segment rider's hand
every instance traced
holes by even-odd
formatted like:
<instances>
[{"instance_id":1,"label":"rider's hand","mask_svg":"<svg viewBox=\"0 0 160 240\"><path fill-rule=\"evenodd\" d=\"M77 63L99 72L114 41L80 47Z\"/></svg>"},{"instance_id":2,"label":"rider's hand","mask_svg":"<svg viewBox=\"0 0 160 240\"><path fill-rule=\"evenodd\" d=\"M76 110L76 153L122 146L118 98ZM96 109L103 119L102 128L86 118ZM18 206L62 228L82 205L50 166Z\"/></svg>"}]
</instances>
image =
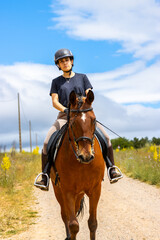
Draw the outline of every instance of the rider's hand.
<instances>
[{"instance_id":1,"label":"rider's hand","mask_svg":"<svg viewBox=\"0 0 160 240\"><path fill-rule=\"evenodd\" d=\"M68 116L69 111L68 107L67 109L66 107L64 110L64 114L65 112Z\"/></svg>"}]
</instances>

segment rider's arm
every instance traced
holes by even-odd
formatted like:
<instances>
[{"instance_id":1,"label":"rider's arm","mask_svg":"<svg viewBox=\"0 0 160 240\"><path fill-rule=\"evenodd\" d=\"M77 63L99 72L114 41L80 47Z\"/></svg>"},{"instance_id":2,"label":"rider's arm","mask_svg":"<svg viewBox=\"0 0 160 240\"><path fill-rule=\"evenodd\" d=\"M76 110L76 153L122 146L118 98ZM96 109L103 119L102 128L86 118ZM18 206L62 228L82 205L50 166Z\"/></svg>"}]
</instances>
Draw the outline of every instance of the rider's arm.
<instances>
[{"instance_id":1,"label":"rider's arm","mask_svg":"<svg viewBox=\"0 0 160 240\"><path fill-rule=\"evenodd\" d=\"M56 93L52 93L51 97L52 95L52 101L53 107L62 112L65 112L63 111L67 108L63 106L59 101L58 94Z\"/></svg>"}]
</instances>

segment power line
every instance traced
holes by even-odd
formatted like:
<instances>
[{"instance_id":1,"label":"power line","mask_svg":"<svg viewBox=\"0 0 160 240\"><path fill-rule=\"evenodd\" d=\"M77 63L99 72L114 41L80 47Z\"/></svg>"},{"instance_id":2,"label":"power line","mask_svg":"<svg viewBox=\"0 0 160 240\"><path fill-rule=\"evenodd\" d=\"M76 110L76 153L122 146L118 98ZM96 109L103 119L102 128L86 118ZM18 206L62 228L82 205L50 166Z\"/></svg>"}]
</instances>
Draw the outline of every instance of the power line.
<instances>
[{"instance_id":1,"label":"power line","mask_svg":"<svg viewBox=\"0 0 160 240\"><path fill-rule=\"evenodd\" d=\"M18 97L18 120L19 136L19 145L20 153L22 150L22 138L23 132L22 130L23 126L22 126L23 124L28 125L29 122L29 126L30 146L32 152L32 140L31 136L33 133L34 137L35 141L34 141L37 146L38 142L38 138L41 143L42 139L42 136L34 130L32 124L31 126L31 121L29 121L27 117L29 115L25 114L24 108L25 110L25 106L24 101L23 102L21 97L20 99L20 95L21 94L17 93L18 96L16 97L11 99L6 99L2 100L1 98L0 103L14 102L13 101L17 100L17 97ZM23 123L20 122L24 121L23 122ZM23 114L23 118L22 116Z\"/></svg>"},{"instance_id":2,"label":"power line","mask_svg":"<svg viewBox=\"0 0 160 240\"><path fill-rule=\"evenodd\" d=\"M25 114L23 106L23 102L21 98L21 106L24 117L24 118L28 125L28 120Z\"/></svg>"},{"instance_id":3,"label":"power line","mask_svg":"<svg viewBox=\"0 0 160 240\"><path fill-rule=\"evenodd\" d=\"M0 102L10 102L18 99L17 98L16 96L15 98L6 100L0 100Z\"/></svg>"},{"instance_id":4,"label":"power line","mask_svg":"<svg viewBox=\"0 0 160 240\"><path fill-rule=\"evenodd\" d=\"M37 146L38 142L38 138L39 139L43 141L43 138L38 134L37 133L34 129L31 123L32 123L32 121L27 119L24 109L24 102L22 100L21 98L21 107L24 119L28 126L28 121L29 123L29 129L30 143L30 148L32 152L32 142L33 142L32 138L33 134L35 137L35 141L34 141L36 144Z\"/></svg>"}]
</instances>

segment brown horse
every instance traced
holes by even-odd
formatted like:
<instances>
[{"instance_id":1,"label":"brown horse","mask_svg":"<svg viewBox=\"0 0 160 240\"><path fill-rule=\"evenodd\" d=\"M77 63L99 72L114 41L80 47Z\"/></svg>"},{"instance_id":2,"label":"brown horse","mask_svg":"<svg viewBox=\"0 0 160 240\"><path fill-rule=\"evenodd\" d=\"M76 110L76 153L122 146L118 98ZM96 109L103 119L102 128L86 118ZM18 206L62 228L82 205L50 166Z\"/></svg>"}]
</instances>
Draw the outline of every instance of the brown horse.
<instances>
[{"instance_id":1,"label":"brown horse","mask_svg":"<svg viewBox=\"0 0 160 240\"><path fill-rule=\"evenodd\" d=\"M97 225L97 207L101 192L101 185L104 175L105 165L101 151L101 149L97 139L94 134L96 125L96 119L91 105L94 99L94 95L92 91L89 91L86 97L77 97L74 92L71 93L69 98L70 108L67 131L64 136L62 144L58 152L55 165L60 179L59 184L55 184L55 174L53 168L51 170L51 178L55 194L56 197L61 207L61 215L65 225L67 237L66 240L75 240L79 229L79 224L76 216L81 204L83 198L85 193L89 198L89 215L88 224L90 232L90 239L95 240Z\"/></svg>"}]
</instances>

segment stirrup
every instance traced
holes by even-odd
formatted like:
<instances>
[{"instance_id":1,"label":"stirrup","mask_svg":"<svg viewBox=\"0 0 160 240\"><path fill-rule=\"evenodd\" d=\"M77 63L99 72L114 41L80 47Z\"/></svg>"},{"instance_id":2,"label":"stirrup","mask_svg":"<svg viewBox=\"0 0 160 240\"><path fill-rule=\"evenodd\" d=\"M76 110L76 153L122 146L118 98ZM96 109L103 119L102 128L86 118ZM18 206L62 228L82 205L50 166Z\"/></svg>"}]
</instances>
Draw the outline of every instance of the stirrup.
<instances>
[{"instance_id":1,"label":"stirrup","mask_svg":"<svg viewBox=\"0 0 160 240\"><path fill-rule=\"evenodd\" d=\"M47 173L43 173L43 172L39 174L38 175L35 180L34 185L35 186L44 190L48 190L49 188L49 181L50 179ZM47 184L45 185L38 184L37 181L40 176L46 176L47 180Z\"/></svg>"},{"instance_id":2,"label":"stirrup","mask_svg":"<svg viewBox=\"0 0 160 240\"><path fill-rule=\"evenodd\" d=\"M118 181L119 179L123 178L123 175L121 171L117 166L113 165L112 167L109 167L107 172L110 183L114 183ZM115 178L111 178L111 169L113 169L113 168L118 170L118 171L120 175L120 176Z\"/></svg>"}]
</instances>

